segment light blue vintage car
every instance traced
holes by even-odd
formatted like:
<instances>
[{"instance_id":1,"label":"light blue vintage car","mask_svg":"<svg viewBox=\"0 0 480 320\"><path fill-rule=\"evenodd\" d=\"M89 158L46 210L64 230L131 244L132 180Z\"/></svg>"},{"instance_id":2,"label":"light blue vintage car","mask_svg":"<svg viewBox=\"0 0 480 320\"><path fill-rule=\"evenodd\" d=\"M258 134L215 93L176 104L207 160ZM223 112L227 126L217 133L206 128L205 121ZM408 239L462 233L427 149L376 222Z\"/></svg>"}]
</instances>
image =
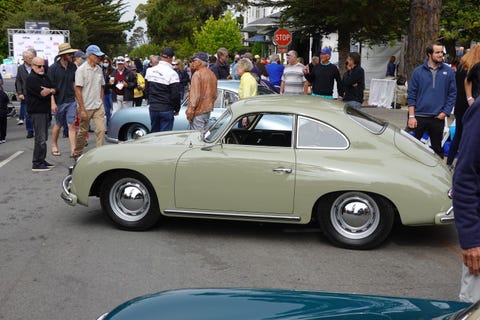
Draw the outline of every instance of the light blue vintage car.
<instances>
[{"instance_id":1,"label":"light blue vintage car","mask_svg":"<svg viewBox=\"0 0 480 320\"><path fill-rule=\"evenodd\" d=\"M128 108L120 110L114 114L110 120L108 131L106 137L107 141L114 143L135 139L150 133L151 127L148 106L144 105L145 106ZM210 123L215 122L216 118L222 114L226 107L230 106L234 102L238 100L238 89L240 81L236 80L219 80L217 85L218 91L218 96L215 102L214 109L211 114ZM173 130L176 131L189 129L189 123L186 118L185 113L188 102L188 96L182 103L180 113L175 118ZM258 90L258 95L271 94L275 94L275 92L260 83Z\"/></svg>"},{"instance_id":2,"label":"light blue vintage car","mask_svg":"<svg viewBox=\"0 0 480 320\"><path fill-rule=\"evenodd\" d=\"M423 320L427 319L460 320L478 320L480 315L479 303L471 304L459 302L439 300L433 300L356 294L266 289L239 289L219 288L217 289L188 289L167 291L135 298L120 305L108 313L102 316L97 320L170 320L174 319L191 320L315 320L319 319L344 320Z\"/></svg>"}]
</instances>

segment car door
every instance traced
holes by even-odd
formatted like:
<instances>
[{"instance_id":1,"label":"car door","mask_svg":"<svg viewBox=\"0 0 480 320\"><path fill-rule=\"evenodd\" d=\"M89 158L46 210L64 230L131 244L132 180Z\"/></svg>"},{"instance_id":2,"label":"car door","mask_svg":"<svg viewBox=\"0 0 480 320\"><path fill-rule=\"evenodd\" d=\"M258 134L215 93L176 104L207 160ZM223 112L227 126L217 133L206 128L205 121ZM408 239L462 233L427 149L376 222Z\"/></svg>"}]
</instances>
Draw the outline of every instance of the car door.
<instances>
[{"instance_id":1,"label":"car door","mask_svg":"<svg viewBox=\"0 0 480 320\"><path fill-rule=\"evenodd\" d=\"M271 143L260 145L253 145L221 143L210 147L200 148L193 148L182 155L178 162L175 178L175 200L177 209L190 209L210 211L217 211L266 214L292 214L293 210L295 175L295 153L291 143L291 131L287 145L278 145L275 139L271 139ZM272 130L266 133L269 137L279 132ZM236 130L235 126L229 130Z\"/></svg>"}]
</instances>

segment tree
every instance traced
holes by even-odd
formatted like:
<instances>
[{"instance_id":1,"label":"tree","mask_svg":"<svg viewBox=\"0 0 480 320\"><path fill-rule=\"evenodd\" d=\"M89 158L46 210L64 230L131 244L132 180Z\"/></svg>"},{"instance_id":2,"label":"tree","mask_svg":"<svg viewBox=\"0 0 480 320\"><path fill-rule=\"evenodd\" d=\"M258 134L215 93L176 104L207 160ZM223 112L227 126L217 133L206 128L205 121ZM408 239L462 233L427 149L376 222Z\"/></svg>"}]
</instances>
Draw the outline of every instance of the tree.
<instances>
[{"instance_id":1,"label":"tree","mask_svg":"<svg viewBox=\"0 0 480 320\"><path fill-rule=\"evenodd\" d=\"M119 21L125 11L126 3L122 0L32 0L24 1L13 0L16 9L10 11L4 8L0 1L0 12L5 11L1 32L2 30L4 35L7 28L24 28L24 20L45 20L50 22L50 29L61 29L70 30L71 40L72 45L79 48L83 48L92 43L99 45L105 52L113 52L126 49L126 37L125 30L129 30L133 27L134 21L121 22ZM0 49L7 52L7 46Z\"/></svg>"},{"instance_id":2,"label":"tree","mask_svg":"<svg viewBox=\"0 0 480 320\"><path fill-rule=\"evenodd\" d=\"M151 55L158 55L161 51L162 47L156 44L150 43L146 44L144 44L140 46L135 48L130 52L130 56L132 57L136 57L147 58Z\"/></svg>"},{"instance_id":3,"label":"tree","mask_svg":"<svg viewBox=\"0 0 480 320\"><path fill-rule=\"evenodd\" d=\"M35 3L30 1L23 3L23 7L10 15L3 21L1 30L5 30L0 35L6 39L6 30L10 28L23 29L25 21L34 20L45 20L50 22L50 29L55 30L70 30L71 36L70 41L73 47L79 47L88 41L88 29L83 25L81 17L77 14L73 12L64 12L62 8L58 6L41 2ZM1 48L2 53L4 52L6 56L8 52L8 45Z\"/></svg>"},{"instance_id":4,"label":"tree","mask_svg":"<svg viewBox=\"0 0 480 320\"><path fill-rule=\"evenodd\" d=\"M133 48L138 47L142 45L147 43L145 35L145 29L142 27L139 27L135 28L132 34L129 39L129 46Z\"/></svg>"},{"instance_id":5,"label":"tree","mask_svg":"<svg viewBox=\"0 0 480 320\"><path fill-rule=\"evenodd\" d=\"M405 60L403 67L401 67L399 73L407 78L409 78L415 67L423 63L426 55L425 51L428 44L437 39L438 39L440 22L439 23L440 17L442 1L440 0L412 0L410 11L410 19L409 30L407 38L407 42Z\"/></svg>"},{"instance_id":6,"label":"tree","mask_svg":"<svg viewBox=\"0 0 480 320\"><path fill-rule=\"evenodd\" d=\"M170 43L177 42L184 43L184 39L193 40L193 31L200 28L209 17L218 18L226 11L229 6L241 7L242 5L247 3L247 0L236 1L214 0L200 0L193 3L189 0L149 0L146 4L139 5L136 9L136 13L140 20L146 20L148 32L151 41L165 45L169 45L173 47Z\"/></svg>"},{"instance_id":7,"label":"tree","mask_svg":"<svg viewBox=\"0 0 480 320\"><path fill-rule=\"evenodd\" d=\"M75 12L82 18L83 24L87 29L88 36L86 45L93 43L97 44L104 50L108 52L115 52L115 48L126 48L126 35L124 31L132 29L136 21L132 20L124 22L120 22L121 17L125 13L127 5L125 0L82 0L78 1L72 0L42 0L62 7L65 12Z\"/></svg>"},{"instance_id":8,"label":"tree","mask_svg":"<svg viewBox=\"0 0 480 320\"><path fill-rule=\"evenodd\" d=\"M194 41L195 47L198 51L202 51L210 53L215 53L219 47L223 47L227 48L229 52L234 52L238 50L242 47L242 37L239 26L236 19L232 18L232 14L227 13L225 17L220 18L216 20L211 16L200 29L194 31Z\"/></svg>"},{"instance_id":9,"label":"tree","mask_svg":"<svg viewBox=\"0 0 480 320\"><path fill-rule=\"evenodd\" d=\"M386 43L400 38L406 31L409 4L411 0L385 0L381 1L375 0L258 0L258 6L271 6L283 8L280 19L280 26L288 26L295 30L299 35L309 36L317 34L325 35L337 32L338 36L339 66L343 69L348 54L350 50L350 44L352 40L363 42L367 41L372 44Z\"/></svg>"},{"instance_id":10,"label":"tree","mask_svg":"<svg viewBox=\"0 0 480 320\"><path fill-rule=\"evenodd\" d=\"M458 44L467 48L473 40L479 40L480 30L480 0L444 0L442 4L442 9L440 21L440 37L444 40L448 54L454 59L456 55L455 45Z\"/></svg>"}]
</instances>

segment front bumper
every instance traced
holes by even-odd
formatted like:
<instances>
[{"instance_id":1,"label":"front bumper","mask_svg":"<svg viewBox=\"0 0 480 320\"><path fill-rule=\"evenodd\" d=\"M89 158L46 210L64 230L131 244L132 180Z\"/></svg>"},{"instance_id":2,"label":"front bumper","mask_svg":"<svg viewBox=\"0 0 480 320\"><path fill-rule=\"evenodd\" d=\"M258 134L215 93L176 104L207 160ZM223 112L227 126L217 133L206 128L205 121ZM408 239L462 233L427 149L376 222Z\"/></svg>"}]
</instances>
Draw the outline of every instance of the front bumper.
<instances>
[{"instance_id":1,"label":"front bumper","mask_svg":"<svg viewBox=\"0 0 480 320\"><path fill-rule=\"evenodd\" d=\"M77 196L70 192L70 184L72 179L72 175L70 174L63 179L62 184L62 188L63 190L61 194L61 198L65 201L64 202L70 205L75 206L77 203Z\"/></svg>"},{"instance_id":2,"label":"front bumper","mask_svg":"<svg viewBox=\"0 0 480 320\"><path fill-rule=\"evenodd\" d=\"M436 225L440 225L449 224L454 222L454 217L453 206L452 206L445 212L437 213L435 216L435 223Z\"/></svg>"}]
</instances>

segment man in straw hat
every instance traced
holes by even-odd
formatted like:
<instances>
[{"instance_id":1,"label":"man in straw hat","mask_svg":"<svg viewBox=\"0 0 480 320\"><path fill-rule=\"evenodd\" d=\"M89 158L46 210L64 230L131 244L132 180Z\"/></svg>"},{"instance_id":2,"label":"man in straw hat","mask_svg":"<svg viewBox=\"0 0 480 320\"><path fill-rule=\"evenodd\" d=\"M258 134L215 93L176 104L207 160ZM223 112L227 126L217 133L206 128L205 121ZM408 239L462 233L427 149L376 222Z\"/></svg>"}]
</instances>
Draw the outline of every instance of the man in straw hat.
<instances>
[{"instance_id":1,"label":"man in straw hat","mask_svg":"<svg viewBox=\"0 0 480 320\"><path fill-rule=\"evenodd\" d=\"M61 156L58 146L58 140L60 131L66 122L68 129L68 134L70 145L70 155L73 155L75 144L75 129L74 125L77 105L75 99L75 89L74 89L76 66L73 62L74 53L78 51L77 49L72 49L69 43L63 43L58 46L59 52L57 61L48 69L48 76L55 88L54 101L51 103L56 105L57 109L55 116L56 122L52 131L52 145L51 152L53 156Z\"/></svg>"}]
</instances>

